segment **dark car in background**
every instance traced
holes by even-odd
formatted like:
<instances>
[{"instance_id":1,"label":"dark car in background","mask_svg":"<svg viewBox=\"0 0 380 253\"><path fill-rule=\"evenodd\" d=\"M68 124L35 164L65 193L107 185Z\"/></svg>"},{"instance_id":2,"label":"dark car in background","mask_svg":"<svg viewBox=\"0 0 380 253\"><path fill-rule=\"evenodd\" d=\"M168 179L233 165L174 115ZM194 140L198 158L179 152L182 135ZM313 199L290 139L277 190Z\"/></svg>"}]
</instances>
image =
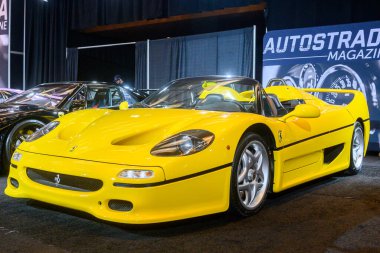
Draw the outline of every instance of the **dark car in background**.
<instances>
[{"instance_id":1,"label":"dark car in background","mask_svg":"<svg viewBox=\"0 0 380 253\"><path fill-rule=\"evenodd\" d=\"M14 151L23 140L47 123L67 113L78 110L90 108L106 108L117 109L121 102L126 101L131 105L145 98L145 94L137 95L139 91L132 91L113 84L85 82L63 82L61 83L48 83L39 85L26 91L12 97L0 105L0 153L2 160L2 171L7 173L11 156Z\"/></svg>"},{"instance_id":2,"label":"dark car in background","mask_svg":"<svg viewBox=\"0 0 380 253\"><path fill-rule=\"evenodd\" d=\"M1 88L0 89L0 103L2 103L8 99L9 98L22 92L22 90L15 89Z\"/></svg>"}]
</instances>

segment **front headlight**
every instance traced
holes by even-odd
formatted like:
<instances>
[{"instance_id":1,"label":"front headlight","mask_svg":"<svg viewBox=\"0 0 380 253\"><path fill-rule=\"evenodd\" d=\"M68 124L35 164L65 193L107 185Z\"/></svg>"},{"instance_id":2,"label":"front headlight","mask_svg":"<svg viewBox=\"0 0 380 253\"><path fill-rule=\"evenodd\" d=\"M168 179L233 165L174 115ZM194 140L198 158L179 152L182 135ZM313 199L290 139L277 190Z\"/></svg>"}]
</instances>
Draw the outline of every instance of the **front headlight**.
<instances>
[{"instance_id":1,"label":"front headlight","mask_svg":"<svg viewBox=\"0 0 380 253\"><path fill-rule=\"evenodd\" d=\"M151 150L151 154L157 156L183 156L193 154L202 150L209 146L213 142L214 138L214 134L208 131L202 130L188 130L175 135L163 141L158 144Z\"/></svg>"},{"instance_id":2,"label":"front headlight","mask_svg":"<svg viewBox=\"0 0 380 253\"><path fill-rule=\"evenodd\" d=\"M36 140L40 138L48 133L54 129L58 126L60 122L58 121L52 121L35 132L26 138L25 142L31 142Z\"/></svg>"}]
</instances>

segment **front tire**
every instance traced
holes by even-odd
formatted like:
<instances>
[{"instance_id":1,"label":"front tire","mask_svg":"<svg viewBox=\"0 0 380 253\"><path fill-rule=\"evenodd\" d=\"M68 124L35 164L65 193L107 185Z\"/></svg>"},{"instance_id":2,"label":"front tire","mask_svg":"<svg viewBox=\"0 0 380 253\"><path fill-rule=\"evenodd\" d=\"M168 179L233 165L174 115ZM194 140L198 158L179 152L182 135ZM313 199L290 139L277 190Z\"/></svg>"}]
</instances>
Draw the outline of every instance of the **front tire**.
<instances>
[{"instance_id":1,"label":"front tire","mask_svg":"<svg viewBox=\"0 0 380 253\"><path fill-rule=\"evenodd\" d=\"M269 154L269 148L265 141L257 134L250 133L245 135L244 135L238 146L233 163L233 169L231 177L230 192L230 210L235 213L241 216L248 216L258 212L261 208L266 199L267 193L270 189L272 160Z\"/></svg>"},{"instance_id":2,"label":"front tire","mask_svg":"<svg viewBox=\"0 0 380 253\"><path fill-rule=\"evenodd\" d=\"M355 175L359 173L361 171L363 163L364 157L364 133L362 125L358 122L355 122L354 127L354 129L351 144L350 164L349 168L345 172L350 175Z\"/></svg>"},{"instance_id":3,"label":"front tire","mask_svg":"<svg viewBox=\"0 0 380 253\"><path fill-rule=\"evenodd\" d=\"M9 168L11 157L13 153L25 138L33 133L40 128L45 125L45 123L39 120L32 119L28 119L20 122L15 125L10 131L7 136L4 144L3 155L3 163L2 161L3 170L6 174L9 170Z\"/></svg>"}]
</instances>

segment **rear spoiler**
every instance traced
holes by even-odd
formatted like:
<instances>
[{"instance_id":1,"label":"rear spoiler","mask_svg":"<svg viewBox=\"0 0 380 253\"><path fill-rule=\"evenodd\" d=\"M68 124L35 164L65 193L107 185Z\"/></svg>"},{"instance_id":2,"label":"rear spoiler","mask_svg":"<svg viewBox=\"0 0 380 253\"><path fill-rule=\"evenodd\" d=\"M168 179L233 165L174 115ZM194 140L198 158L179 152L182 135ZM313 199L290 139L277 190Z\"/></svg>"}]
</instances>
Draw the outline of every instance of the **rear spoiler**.
<instances>
[{"instance_id":1,"label":"rear spoiler","mask_svg":"<svg viewBox=\"0 0 380 253\"><path fill-rule=\"evenodd\" d=\"M318 97L319 93L327 93L338 94L336 93L345 94L349 94L353 95L353 98L345 104L347 104L347 105L352 103L355 99L355 96L357 100L358 99L357 97L363 96L363 97L365 101L365 98L361 91L354 90L338 89L334 89L316 88L300 88L300 90L310 93L313 93L314 95L314 96ZM329 101L324 100L325 102L330 103Z\"/></svg>"},{"instance_id":2,"label":"rear spoiler","mask_svg":"<svg viewBox=\"0 0 380 253\"><path fill-rule=\"evenodd\" d=\"M312 88L303 88L305 89L300 89L306 92L319 93L332 93L349 94L353 94L354 96L352 99L346 106L348 110L352 115L355 119L362 118L360 119L365 120L369 119L369 114L368 105L365 97L363 93L359 91L355 90L337 89Z\"/></svg>"},{"instance_id":3,"label":"rear spoiler","mask_svg":"<svg viewBox=\"0 0 380 253\"><path fill-rule=\"evenodd\" d=\"M302 90L308 92L316 92L333 93L346 93L355 94L359 93L362 94L362 92L356 90L344 89L334 89L316 88L299 88Z\"/></svg>"}]
</instances>

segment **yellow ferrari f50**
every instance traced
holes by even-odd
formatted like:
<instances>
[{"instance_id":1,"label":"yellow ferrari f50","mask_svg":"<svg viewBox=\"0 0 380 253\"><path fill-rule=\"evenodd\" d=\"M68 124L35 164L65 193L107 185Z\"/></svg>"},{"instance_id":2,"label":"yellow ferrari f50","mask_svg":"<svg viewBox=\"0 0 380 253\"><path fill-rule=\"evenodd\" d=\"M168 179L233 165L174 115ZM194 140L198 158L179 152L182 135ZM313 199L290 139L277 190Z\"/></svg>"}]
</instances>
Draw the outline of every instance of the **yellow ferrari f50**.
<instances>
[{"instance_id":1,"label":"yellow ferrari f50","mask_svg":"<svg viewBox=\"0 0 380 253\"><path fill-rule=\"evenodd\" d=\"M362 93L350 90L300 89L284 85L272 86L263 89L257 81L247 78L228 78L213 76L182 79L173 81L140 103L124 110L91 109L72 113L48 124L33 134L16 149L11 161L10 172L5 193L16 198L29 198L87 212L101 219L117 222L138 224L163 222L182 219L230 210L242 216L254 214L262 207L268 192L278 192L314 179L340 171L356 175L361 169L369 137L369 114L367 104ZM327 92L347 99L340 105L330 105L319 99L317 95Z\"/></svg>"}]
</instances>

